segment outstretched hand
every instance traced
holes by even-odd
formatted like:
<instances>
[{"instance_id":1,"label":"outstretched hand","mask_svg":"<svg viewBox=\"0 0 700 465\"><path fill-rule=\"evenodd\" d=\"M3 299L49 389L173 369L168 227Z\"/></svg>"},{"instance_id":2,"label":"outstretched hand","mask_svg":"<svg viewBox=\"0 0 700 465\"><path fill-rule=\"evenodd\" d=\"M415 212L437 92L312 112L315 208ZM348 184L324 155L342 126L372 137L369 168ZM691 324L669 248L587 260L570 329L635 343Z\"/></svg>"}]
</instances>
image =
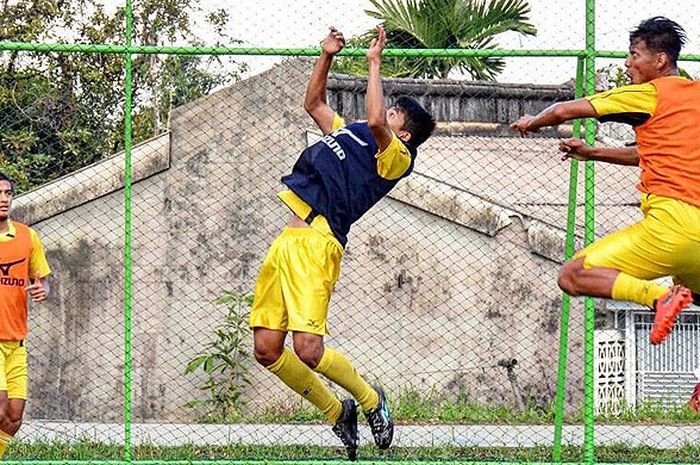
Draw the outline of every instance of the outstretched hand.
<instances>
[{"instance_id":1,"label":"outstretched hand","mask_svg":"<svg viewBox=\"0 0 700 465\"><path fill-rule=\"evenodd\" d=\"M343 34L334 27L330 26L330 30L328 36L324 40L322 44L322 50L328 54L332 55L336 54L344 48L345 44L345 40Z\"/></svg>"},{"instance_id":2,"label":"outstretched hand","mask_svg":"<svg viewBox=\"0 0 700 465\"><path fill-rule=\"evenodd\" d=\"M381 56L384 48L386 44L386 33L382 24L375 27L377 32L377 37L373 39L370 43L367 53L367 57L369 62L373 62L377 63L381 62Z\"/></svg>"},{"instance_id":3,"label":"outstretched hand","mask_svg":"<svg viewBox=\"0 0 700 465\"><path fill-rule=\"evenodd\" d=\"M47 298L47 294L43 284L42 279L39 273L36 273L33 283L26 287L25 286L25 291L28 292L34 302L39 302L43 301Z\"/></svg>"},{"instance_id":4,"label":"outstretched hand","mask_svg":"<svg viewBox=\"0 0 700 465\"><path fill-rule=\"evenodd\" d=\"M592 147L585 144L579 139L575 138L570 138L565 140L561 140L559 144L559 150L564 153L561 159L563 161L573 158L579 161L587 161L592 159Z\"/></svg>"},{"instance_id":5,"label":"outstretched hand","mask_svg":"<svg viewBox=\"0 0 700 465\"><path fill-rule=\"evenodd\" d=\"M510 128L520 133L521 137L526 137L528 133L533 132L539 132L539 129L533 129L529 126L534 118L532 115L524 115L519 119L511 124Z\"/></svg>"}]
</instances>

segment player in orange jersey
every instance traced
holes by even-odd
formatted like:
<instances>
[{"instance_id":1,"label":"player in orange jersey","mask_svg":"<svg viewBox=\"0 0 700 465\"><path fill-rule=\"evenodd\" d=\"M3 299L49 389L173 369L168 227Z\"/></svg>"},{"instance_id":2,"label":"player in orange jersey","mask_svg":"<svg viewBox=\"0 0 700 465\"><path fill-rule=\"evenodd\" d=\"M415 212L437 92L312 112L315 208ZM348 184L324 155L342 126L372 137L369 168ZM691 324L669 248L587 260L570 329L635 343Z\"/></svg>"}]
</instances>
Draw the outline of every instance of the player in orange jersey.
<instances>
[{"instance_id":1,"label":"player in orange jersey","mask_svg":"<svg viewBox=\"0 0 700 465\"><path fill-rule=\"evenodd\" d=\"M654 308L655 316L650 338L651 344L659 344L668 337L679 313L694 301L700 304L700 144L700 82L680 78L677 62L680 51L687 39L683 28L665 17L656 17L643 21L630 35L629 55L624 63L632 84L584 98L552 105L535 116L525 115L510 126L522 135L572 119L589 117L604 121L616 121L631 124L636 132L636 147L617 149L588 147L576 139L562 140L560 148L567 156L582 160L593 160L625 165L639 165L642 177L636 187L642 192L641 205L644 218L631 226L600 239L584 249L562 267L558 281L561 289L573 296L584 295L636 302ZM671 275L676 283L670 289L651 280Z\"/></svg>"},{"instance_id":2,"label":"player in orange jersey","mask_svg":"<svg viewBox=\"0 0 700 465\"><path fill-rule=\"evenodd\" d=\"M46 299L49 293L49 286L47 277L51 272L45 257L43 247L37 233L26 225L9 220L14 192L11 179L0 172L0 458L3 457L11 440L21 425L27 394L27 354L25 340L27 333L27 296L37 303Z\"/></svg>"}]
</instances>

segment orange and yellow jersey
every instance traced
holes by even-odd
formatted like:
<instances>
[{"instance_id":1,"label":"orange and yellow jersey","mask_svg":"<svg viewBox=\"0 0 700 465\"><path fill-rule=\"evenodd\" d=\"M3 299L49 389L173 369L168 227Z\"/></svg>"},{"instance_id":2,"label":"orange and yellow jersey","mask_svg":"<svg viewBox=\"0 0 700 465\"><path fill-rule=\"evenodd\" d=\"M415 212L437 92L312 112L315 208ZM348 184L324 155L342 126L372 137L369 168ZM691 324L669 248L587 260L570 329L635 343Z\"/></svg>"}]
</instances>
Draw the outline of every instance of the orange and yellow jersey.
<instances>
[{"instance_id":1,"label":"orange and yellow jersey","mask_svg":"<svg viewBox=\"0 0 700 465\"><path fill-rule=\"evenodd\" d=\"M0 341L18 341L24 339L27 334L27 296L25 288L38 273L41 278L48 276L51 272L44 253L44 249L37 233L29 227L20 223L9 221L7 231L0 234Z\"/></svg>"},{"instance_id":2,"label":"orange and yellow jersey","mask_svg":"<svg viewBox=\"0 0 700 465\"><path fill-rule=\"evenodd\" d=\"M634 125L641 170L640 182L637 186L640 191L679 200L700 208L700 123L700 83L677 76L665 76L643 84L625 86L587 97L594 108L600 121L617 121Z\"/></svg>"},{"instance_id":3,"label":"orange and yellow jersey","mask_svg":"<svg viewBox=\"0 0 700 465\"><path fill-rule=\"evenodd\" d=\"M404 175L411 165L412 160L409 151L401 140L393 133L392 140L387 148L383 151L379 152L375 155L377 172L382 178L389 180L397 179ZM312 208L291 190L288 189L278 193L278 196L299 218L304 219L311 213ZM319 221L314 221L311 227L318 229L322 232L332 234L330 227L324 218ZM335 131L341 128L345 127L345 121L336 113L334 117L331 131Z\"/></svg>"}]
</instances>

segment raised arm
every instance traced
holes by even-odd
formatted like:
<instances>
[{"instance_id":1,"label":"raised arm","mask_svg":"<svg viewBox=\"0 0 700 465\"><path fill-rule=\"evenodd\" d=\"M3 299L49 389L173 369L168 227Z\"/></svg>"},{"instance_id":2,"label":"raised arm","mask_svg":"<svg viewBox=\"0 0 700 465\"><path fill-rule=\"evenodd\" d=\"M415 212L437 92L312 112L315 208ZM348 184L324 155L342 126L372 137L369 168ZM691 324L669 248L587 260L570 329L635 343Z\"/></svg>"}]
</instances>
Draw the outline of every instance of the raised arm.
<instances>
[{"instance_id":1,"label":"raised arm","mask_svg":"<svg viewBox=\"0 0 700 465\"><path fill-rule=\"evenodd\" d=\"M316 64L307 87L304 105L305 110L314 120L324 135L332 132L332 128L335 112L327 103L327 79L329 71L334 55L340 51L345 46L345 41L342 33L333 27L330 27L330 32L323 42L322 47L322 51Z\"/></svg>"},{"instance_id":2,"label":"raised arm","mask_svg":"<svg viewBox=\"0 0 700 465\"><path fill-rule=\"evenodd\" d=\"M385 105L380 71L381 65L381 57L386 41L386 33L383 27L380 25L376 28L378 36L372 40L367 52L368 66L368 79L366 101L366 115L369 127L378 145L380 152L384 151L390 144L393 136L386 117L387 110Z\"/></svg>"},{"instance_id":3,"label":"raised arm","mask_svg":"<svg viewBox=\"0 0 700 465\"><path fill-rule=\"evenodd\" d=\"M578 99L570 101L556 103L548 107L535 116L525 115L510 125L511 128L519 132L522 136L526 136L530 132L537 132L540 128L548 126L553 126L570 120L579 118L596 117L598 116L592 104L587 99Z\"/></svg>"},{"instance_id":4,"label":"raised arm","mask_svg":"<svg viewBox=\"0 0 700 465\"><path fill-rule=\"evenodd\" d=\"M639 156L636 147L594 147L584 144L581 140L574 138L564 140L560 141L559 150L565 153L561 160L572 158L582 161L600 161L620 165L635 166L639 166Z\"/></svg>"}]
</instances>

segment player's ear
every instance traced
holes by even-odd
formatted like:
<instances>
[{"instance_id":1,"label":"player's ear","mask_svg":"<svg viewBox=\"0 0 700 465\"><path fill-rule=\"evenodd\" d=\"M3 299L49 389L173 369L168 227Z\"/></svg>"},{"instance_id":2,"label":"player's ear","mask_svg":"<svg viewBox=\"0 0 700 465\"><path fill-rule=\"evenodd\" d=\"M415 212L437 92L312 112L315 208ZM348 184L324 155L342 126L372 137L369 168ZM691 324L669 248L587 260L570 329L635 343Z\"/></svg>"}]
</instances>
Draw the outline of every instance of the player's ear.
<instances>
[{"instance_id":1,"label":"player's ear","mask_svg":"<svg viewBox=\"0 0 700 465\"><path fill-rule=\"evenodd\" d=\"M398 138L404 142L408 142L411 140L412 136L413 135L409 132L405 130L400 130L397 134Z\"/></svg>"}]
</instances>

